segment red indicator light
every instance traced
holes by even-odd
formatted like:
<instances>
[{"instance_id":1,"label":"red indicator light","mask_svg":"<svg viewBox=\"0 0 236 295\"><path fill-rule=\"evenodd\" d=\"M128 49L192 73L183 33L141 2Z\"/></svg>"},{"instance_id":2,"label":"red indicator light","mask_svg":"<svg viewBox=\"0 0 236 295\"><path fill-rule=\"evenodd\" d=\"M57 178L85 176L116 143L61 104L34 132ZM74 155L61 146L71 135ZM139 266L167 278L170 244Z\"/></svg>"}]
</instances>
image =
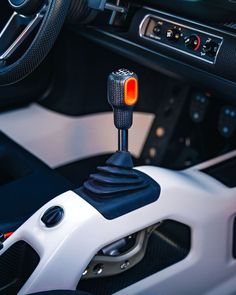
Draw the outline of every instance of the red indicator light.
<instances>
[{"instance_id":1,"label":"red indicator light","mask_svg":"<svg viewBox=\"0 0 236 295\"><path fill-rule=\"evenodd\" d=\"M129 78L129 79L125 81L125 88L124 95L125 93L124 100L124 101L127 106L131 106L135 105L138 99L138 83L137 79L133 78Z\"/></svg>"},{"instance_id":2,"label":"red indicator light","mask_svg":"<svg viewBox=\"0 0 236 295\"><path fill-rule=\"evenodd\" d=\"M201 40L199 36L197 34L196 36L197 40L197 44L194 50L197 51L199 48L201 44Z\"/></svg>"}]
</instances>

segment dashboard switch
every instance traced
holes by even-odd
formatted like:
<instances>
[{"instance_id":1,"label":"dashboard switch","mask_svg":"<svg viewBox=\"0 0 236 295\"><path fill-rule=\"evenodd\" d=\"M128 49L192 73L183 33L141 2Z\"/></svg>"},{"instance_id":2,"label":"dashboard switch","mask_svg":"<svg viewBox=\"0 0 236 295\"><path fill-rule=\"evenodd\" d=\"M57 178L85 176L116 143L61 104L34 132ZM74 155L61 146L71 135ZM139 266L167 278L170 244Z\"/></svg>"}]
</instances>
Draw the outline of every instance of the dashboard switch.
<instances>
[{"instance_id":1,"label":"dashboard switch","mask_svg":"<svg viewBox=\"0 0 236 295\"><path fill-rule=\"evenodd\" d=\"M201 44L201 40L199 36L197 35L191 35L186 38L185 39L185 44L188 49L196 51L198 50Z\"/></svg>"},{"instance_id":2,"label":"dashboard switch","mask_svg":"<svg viewBox=\"0 0 236 295\"><path fill-rule=\"evenodd\" d=\"M219 46L216 42L212 41L207 41L203 46L203 52L207 54L209 56L216 56Z\"/></svg>"},{"instance_id":3,"label":"dashboard switch","mask_svg":"<svg viewBox=\"0 0 236 295\"><path fill-rule=\"evenodd\" d=\"M207 109L209 104L209 96L206 94L200 92L196 92L192 95L192 99L190 105L190 116L191 118L194 123L202 123L204 120L206 116Z\"/></svg>"},{"instance_id":4,"label":"dashboard switch","mask_svg":"<svg viewBox=\"0 0 236 295\"><path fill-rule=\"evenodd\" d=\"M218 129L220 133L222 136L227 138L231 137L234 133L236 129L236 108L235 108L231 106L225 106L221 109L220 116L218 125Z\"/></svg>"},{"instance_id":5,"label":"dashboard switch","mask_svg":"<svg viewBox=\"0 0 236 295\"><path fill-rule=\"evenodd\" d=\"M64 216L64 212L63 208L62 208L58 206L54 206L50 208L43 214L41 220L47 228L51 228L56 226L57 225L61 222Z\"/></svg>"},{"instance_id":6,"label":"dashboard switch","mask_svg":"<svg viewBox=\"0 0 236 295\"><path fill-rule=\"evenodd\" d=\"M154 35L159 36L161 35L162 30L162 26L158 24L159 25L156 25L153 29L153 31Z\"/></svg>"},{"instance_id":7,"label":"dashboard switch","mask_svg":"<svg viewBox=\"0 0 236 295\"><path fill-rule=\"evenodd\" d=\"M181 37L181 33L178 29L172 28L174 29L168 29L166 33L166 38L171 41L173 42L177 42Z\"/></svg>"}]
</instances>

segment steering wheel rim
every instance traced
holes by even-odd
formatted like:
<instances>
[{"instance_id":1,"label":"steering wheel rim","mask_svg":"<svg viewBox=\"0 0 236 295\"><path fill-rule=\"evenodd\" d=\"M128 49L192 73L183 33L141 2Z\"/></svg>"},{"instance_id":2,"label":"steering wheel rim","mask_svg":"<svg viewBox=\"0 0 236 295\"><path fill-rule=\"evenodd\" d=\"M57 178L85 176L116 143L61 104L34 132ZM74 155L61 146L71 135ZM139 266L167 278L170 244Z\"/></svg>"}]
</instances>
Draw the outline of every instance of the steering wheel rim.
<instances>
[{"instance_id":1,"label":"steering wheel rim","mask_svg":"<svg viewBox=\"0 0 236 295\"><path fill-rule=\"evenodd\" d=\"M70 6L70 0L48 0L46 6L44 7L46 10L40 25L36 34L32 42L23 54L15 61L11 64L8 65L5 61L0 61L0 85L7 85L15 83L21 80L27 76L31 73L37 68L47 55L53 46L59 34L64 22L67 15L68 10Z\"/></svg>"}]
</instances>

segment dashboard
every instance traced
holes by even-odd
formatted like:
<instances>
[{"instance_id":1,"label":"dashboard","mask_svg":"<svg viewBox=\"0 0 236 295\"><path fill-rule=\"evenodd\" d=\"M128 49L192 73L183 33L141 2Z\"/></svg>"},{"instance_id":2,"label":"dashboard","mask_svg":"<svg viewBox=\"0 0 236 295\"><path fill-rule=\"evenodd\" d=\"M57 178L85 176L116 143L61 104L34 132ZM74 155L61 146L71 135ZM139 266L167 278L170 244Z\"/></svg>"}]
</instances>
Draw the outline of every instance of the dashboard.
<instances>
[{"instance_id":1,"label":"dashboard","mask_svg":"<svg viewBox=\"0 0 236 295\"><path fill-rule=\"evenodd\" d=\"M220 8L224 3L228 3L227 9L232 6L236 10L236 2L226 0L218 1L196 1L178 0L174 1L150 0L147 7L147 2L138 1L139 5L135 6L129 18L129 22L126 27L118 26L114 27L104 26L94 27L90 29L82 30L79 33L100 44L116 52L155 70L171 76L189 81L196 87L205 89L216 93L235 101L236 85L236 60L235 56L236 42L236 30L231 30L227 27L222 25L222 21L209 21L210 18L226 17L225 10ZM213 12L217 10L219 15L209 13L208 19L203 22L196 18L191 17L186 17L187 11L195 16L202 15L207 11L209 12L209 3L214 3L211 7ZM185 3L184 7L175 3ZM175 13L171 11L170 7L175 8ZM232 15L233 10L231 10L228 14ZM190 8L198 7L192 11ZM182 9L182 13L177 12Z\"/></svg>"},{"instance_id":2,"label":"dashboard","mask_svg":"<svg viewBox=\"0 0 236 295\"><path fill-rule=\"evenodd\" d=\"M149 0L148 5L176 13L183 15L192 17L198 19L200 19L205 22L212 21L227 20L227 21L236 19L235 18L236 4L236 0L173 0ZM143 5L147 5L147 1L142 1Z\"/></svg>"},{"instance_id":3,"label":"dashboard","mask_svg":"<svg viewBox=\"0 0 236 295\"><path fill-rule=\"evenodd\" d=\"M200 30L189 26L183 25L180 23L170 20L167 18L155 15L150 12L150 14L145 15L140 25L139 30L140 37L166 47L180 52L203 61L211 64L215 64L219 52L223 43L223 38L205 31Z\"/></svg>"},{"instance_id":4,"label":"dashboard","mask_svg":"<svg viewBox=\"0 0 236 295\"><path fill-rule=\"evenodd\" d=\"M89 14L86 8L83 18L84 25L80 25L81 19L78 19L77 12L82 10L75 5L67 19L67 25L76 33L127 58L154 70L175 78L189 82L193 86L208 91L235 101L236 83L236 0L128 0L119 0L120 5L130 7L126 16L112 11L99 12L98 20L93 20L94 13ZM39 69L26 80L13 87L1 88L2 94L1 105L8 105L10 101L9 97L13 96L17 87L17 101L29 101L38 95L32 95L32 90L40 94L49 81L50 71L46 70L43 82L39 84L38 79L42 70ZM5 21L8 16L7 1L5 0L5 5L0 12L0 27ZM40 67L47 69L46 63ZM84 21L88 13L88 22ZM116 1L108 0L110 4ZM30 91L24 90L30 87Z\"/></svg>"}]
</instances>

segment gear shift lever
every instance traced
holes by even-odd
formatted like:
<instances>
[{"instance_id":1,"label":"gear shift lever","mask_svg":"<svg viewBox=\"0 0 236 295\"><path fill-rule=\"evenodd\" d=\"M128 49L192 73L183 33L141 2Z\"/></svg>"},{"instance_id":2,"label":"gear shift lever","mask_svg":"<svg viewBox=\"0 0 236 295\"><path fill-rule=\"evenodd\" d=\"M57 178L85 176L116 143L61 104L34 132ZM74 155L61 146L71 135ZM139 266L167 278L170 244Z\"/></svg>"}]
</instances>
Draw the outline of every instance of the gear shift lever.
<instances>
[{"instance_id":1,"label":"gear shift lever","mask_svg":"<svg viewBox=\"0 0 236 295\"><path fill-rule=\"evenodd\" d=\"M113 109L114 115L114 123L118 131L118 151L128 151L128 129L132 126L133 118L133 111L134 107L137 102L138 98L138 80L137 75L130 71L125 69L121 69L111 73L108 78L108 100Z\"/></svg>"},{"instance_id":2,"label":"gear shift lever","mask_svg":"<svg viewBox=\"0 0 236 295\"><path fill-rule=\"evenodd\" d=\"M107 218L112 219L132 211L155 201L159 198L160 192L160 187L155 181L145 174L133 168L133 163L131 155L128 151L128 129L132 126L133 116L133 109L138 99L138 81L137 77L134 73L124 69L122 69L110 74L108 78L108 100L113 109L114 115L114 123L118 131L119 143L118 150L107 160L105 165L97 167L97 173L91 174L88 180L84 182L83 186L75 191L91 204Z\"/></svg>"}]
</instances>

